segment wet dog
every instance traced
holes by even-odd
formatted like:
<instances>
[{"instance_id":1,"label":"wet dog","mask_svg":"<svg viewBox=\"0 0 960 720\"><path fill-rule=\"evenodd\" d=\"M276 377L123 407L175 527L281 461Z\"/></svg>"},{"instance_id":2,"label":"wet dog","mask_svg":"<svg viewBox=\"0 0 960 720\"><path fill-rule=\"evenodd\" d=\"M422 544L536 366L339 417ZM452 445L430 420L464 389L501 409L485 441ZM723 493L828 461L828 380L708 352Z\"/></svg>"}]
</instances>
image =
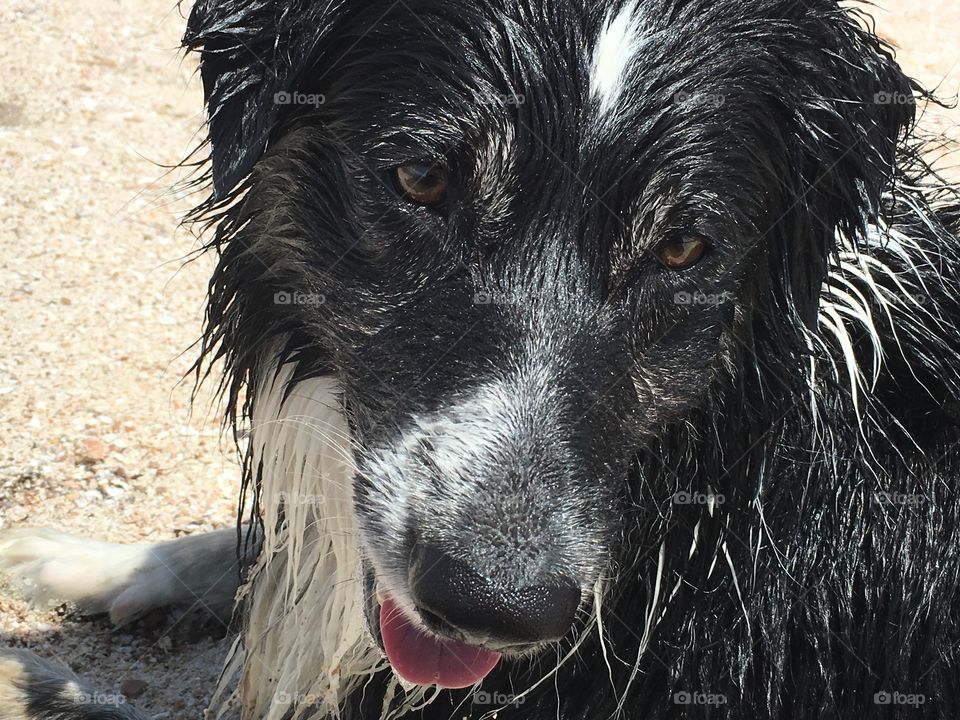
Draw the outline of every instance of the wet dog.
<instances>
[{"instance_id":1,"label":"wet dog","mask_svg":"<svg viewBox=\"0 0 960 720\"><path fill-rule=\"evenodd\" d=\"M923 164L913 126L921 89L906 77L860 15L829 0L642 0L517 2L201 0L191 12L184 45L199 54L209 120L211 198L194 215L214 225L210 248L220 259L211 281L200 373L223 366L223 391L244 452L244 487L255 508L238 544L232 531L135 549L97 544L44 531L15 530L0 538L4 566L42 595L70 600L123 623L152 608L213 596L216 611L229 616L235 602L243 626L213 706L249 719L398 717L669 718L953 717L960 713L957 612L960 553L957 404L960 393L960 252L957 195ZM93 708L41 691L44 664L4 655L20 717L137 717L129 707Z\"/></svg>"}]
</instances>

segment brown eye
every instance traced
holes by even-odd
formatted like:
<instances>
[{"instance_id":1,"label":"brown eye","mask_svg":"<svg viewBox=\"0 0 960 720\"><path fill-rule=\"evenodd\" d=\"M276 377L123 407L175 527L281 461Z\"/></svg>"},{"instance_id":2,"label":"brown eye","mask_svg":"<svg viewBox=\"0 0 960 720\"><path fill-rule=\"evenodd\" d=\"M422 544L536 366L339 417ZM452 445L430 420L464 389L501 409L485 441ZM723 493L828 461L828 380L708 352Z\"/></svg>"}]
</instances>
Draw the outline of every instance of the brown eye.
<instances>
[{"instance_id":1,"label":"brown eye","mask_svg":"<svg viewBox=\"0 0 960 720\"><path fill-rule=\"evenodd\" d=\"M695 235L687 235L676 241L663 245L658 252L658 256L662 264L671 269L682 270L693 266L702 258L708 248L708 244L705 238Z\"/></svg>"},{"instance_id":2,"label":"brown eye","mask_svg":"<svg viewBox=\"0 0 960 720\"><path fill-rule=\"evenodd\" d=\"M413 163L400 166L396 169L396 175L398 186L407 199L418 204L430 206L440 204L445 198L448 184L447 171L442 166L425 163Z\"/></svg>"}]
</instances>

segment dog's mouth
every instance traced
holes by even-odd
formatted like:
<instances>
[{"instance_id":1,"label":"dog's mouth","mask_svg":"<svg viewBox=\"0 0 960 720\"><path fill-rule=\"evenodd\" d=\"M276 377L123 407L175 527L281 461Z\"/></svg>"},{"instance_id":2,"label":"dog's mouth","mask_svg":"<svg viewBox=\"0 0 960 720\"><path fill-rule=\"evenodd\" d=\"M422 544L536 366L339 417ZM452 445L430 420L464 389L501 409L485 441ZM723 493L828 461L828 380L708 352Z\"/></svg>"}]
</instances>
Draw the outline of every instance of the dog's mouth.
<instances>
[{"instance_id":1,"label":"dog's mouth","mask_svg":"<svg viewBox=\"0 0 960 720\"><path fill-rule=\"evenodd\" d=\"M364 562L364 588L366 619L371 634L386 656L395 673L404 681L417 685L434 685L448 690L469 687L484 679L494 668L502 657L500 652L435 634L425 629L402 608L390 594L382 590L378 585L375 571L370 563Z\"/></svg>"}]
</instances>

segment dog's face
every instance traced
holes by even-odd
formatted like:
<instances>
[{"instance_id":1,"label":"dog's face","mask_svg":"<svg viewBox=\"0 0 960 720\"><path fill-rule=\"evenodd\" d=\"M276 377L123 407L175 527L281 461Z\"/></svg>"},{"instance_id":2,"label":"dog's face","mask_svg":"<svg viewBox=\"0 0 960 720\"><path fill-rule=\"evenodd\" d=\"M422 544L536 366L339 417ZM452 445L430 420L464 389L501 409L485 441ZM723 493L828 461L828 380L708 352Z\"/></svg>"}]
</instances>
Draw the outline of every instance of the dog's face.
<instances>
[{"instance_id":1,"label":"dog's face","mask_svg":"<svg viewBox=\"0 0 960 720\"><path fill-rule=\"evenodd\" d=\"M283 48L254 34L232 45L224 28L200 28L217 183L224 193L270 143L251 175L226 282L241 286L244 322L295 339L300 356L340 377L359 468L354 489L359 537L367 563L372 618L380 611L381 640L399 673L412 681L457 687L479 679L502 653L526 653L565 635L605 569L629 511L624 500L629 464L644 443L704 404L719 378L735 374L756 341L757 314L777 303L810 321L830 236L846 219L837 208L848 194L868 203L867 166L884 161L829 134L842 111L815 105L826 97L858 103L877 89L840 76L829 55L854 52L836 29L847 21L831 3L758 2L748 10L733 2L615 2L590 6L558 0L540 3L350 2L322 16L314 9L280 35ZM861 129L876 147L892 141L895 107L888 118L865 114ZM239 85L231 97L226 71L243 60L256 92ZM820 144L804 150L800 139L814 135Z\"/></svg>"}]
</instances>

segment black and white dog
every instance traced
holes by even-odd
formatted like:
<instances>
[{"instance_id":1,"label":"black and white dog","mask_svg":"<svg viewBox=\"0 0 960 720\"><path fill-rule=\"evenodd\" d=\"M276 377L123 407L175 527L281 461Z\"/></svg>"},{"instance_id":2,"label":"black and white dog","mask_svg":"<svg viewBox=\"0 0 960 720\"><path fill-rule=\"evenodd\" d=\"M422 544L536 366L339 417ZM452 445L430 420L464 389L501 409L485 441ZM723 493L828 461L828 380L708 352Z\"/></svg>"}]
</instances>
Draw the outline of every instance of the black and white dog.
<instances>
[{"instance_id":1,"label":"black and white dog","mask_svg":"<svg viewBox=\"0 0 960 720\"><path fill-rule=\"evenodd\" d=\"M261 719L493 718L960 718L960 202L921 160L913 125L921 89L905 77L864 17L829 0L199 0L190 16L184 45L199 54L208 109L213 193L195 216L213 224L218 266L211 281L201 376L222 365L227 410L244 452L244 493L256 509L240 530L139 547L121 547L23 528L0 535L0 563L36 596L64 599L123 624L157 607L203 602L228 617L236 600L242 627L209 716ZM139 718L133 708L76 702L77 679L23 651L0 654L0 718Z\"/></svg>"}]
</instances>

